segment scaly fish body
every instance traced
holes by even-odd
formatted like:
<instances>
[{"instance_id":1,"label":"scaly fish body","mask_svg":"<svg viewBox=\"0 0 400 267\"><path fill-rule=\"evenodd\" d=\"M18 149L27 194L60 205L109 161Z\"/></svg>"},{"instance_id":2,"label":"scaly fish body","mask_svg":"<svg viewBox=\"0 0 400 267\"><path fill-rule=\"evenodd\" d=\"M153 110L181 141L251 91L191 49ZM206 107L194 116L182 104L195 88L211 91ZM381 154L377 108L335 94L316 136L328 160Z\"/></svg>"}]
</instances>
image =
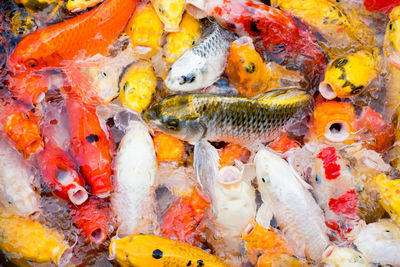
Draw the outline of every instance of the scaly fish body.
<instances>
[{"instance_id":1,"label":"scaly fish body","mask_svg":"<svg viewBox=\"0 0 400 267\"><path fill-rule=\"evenodd\" d=\"M127 131L120 144L119 151L116 158L115 167L115 189L111 197L112 209L117 218L117 223L119 224L118 233L121 236L142 233L151 233L155 219L155 215L153 207L155 200L154 190L157 185L155 175L157 165L153 142L146 127L141 123L137 121L131 121L127 129Z\"/></svg>"},{"instance_id":2,"label":"scaly fish body","mask_svg":"<svg viewBox=\"0 0 400 267\"><path fill-rule=\"evenodd\" d=\"M206 139L212 141L220 140L229 142L242 143L247 144L256 140L266 141L272 141L276 136L291 119L300 113L306 112L312 101L312 97L303 91L296 89L276 89L251 99L242 97L228 96L221 96L202 94L182 95L168 97L145 112L144 118L154 124L163 131L184 140L192 142L196 142L202 139Z\"/></svg>"},{"instance_id":3,"label":"scaly fish body","mask_svg":"<svg viewBox=\"0 0 400 267\"><path fill-rule=\"evenodd\" d=\"M319 90L323 97L327 99L333 99L337 97L341 98L346 97L351 97L361 93L378 75L377 68L378 68L376 55L367 51L364 50L349 54L338 58L330 62L325 73L324 81L321 82L319 86Z\"/></svg>"},{"instance_id":4,"label":"scaly fish body","mask_svg":"<svg viewBox=\"0 0 400 267\"><path fill-rule=\"evenodd\" d=\"M217 80L219 76L223 73L228 55L230 43L235 39L235 35L232 33L222 28L216 23L211 23L204 31L198 45L187 51L176 61L172 65L165 82L167 88L174 91L192 91L201 89L211 85Z\"/></svg>"},{"instance_id":5,"label":"scaly fish body","mask_svg":"<svg viewBox=\"0 0 400 267\"><path fill-rule=\"evenodd\" d=\"M241 36L246 35L251 37L255 40L255 44L267 52L271 59L290 68L300 70L314 82L317 84L319 80L319 76L324 72L326 65L326 60L315 39L311 32L306 25L301 25L287 14L280 10L257 1L241 0L232 1L230 0L187 0L188 12L197 17L212 16L216 18L218 22Z\"/></svg>"},{"instance_id":6,"label":"scaly fish body","mask_svg":"<svg viewBox=\"0 0 400 267\"><path fill-rule=\"evenodd\" d=\"M362 23L357 13L342 9L340 7L336 2L328 0L308 0L304 1L288 0L275 0L275 5L289 14L300 19L312 27L316 31L321 34L327 43L329 51L336 50L336 55L357 47L372 46L373 40L373 35L371 30L366 25Z\"/></svg>"},{"instance_id":7,"label":"scaly fish body","mask_svg":"<svg viewBox=\"0 0 400 267\"><path fill-rule=\"evenodd\" d=\"M179 26L179 31L170 33L166 36L166 43L163 48L164 50L165 60L170 63L175 62L183 53L192 48L196 45L201 35L201 31L202 27L200 22L188 14L186 12L183 16L181 24Z\"/></svg>"},{"instance_id":8,"label":"scaly fish body","mask_svg":"<svg viewBox=\"0 0 400 267\"><path fill-rule=\"evenodd\" d=\"M300 255L304 254L313 260L319 261L323 252L330 242L326 234L327 230L324 221L324 216L322 211L315 201L311 194L303 185L305 183L300 177L296 177L292 168L287 162L278 156L267 150L260 150L255 157L256 170L259 188L263 200L270 208L280 228L285 234L286 239L296 255Z\"/></svg>"},{"instance_id":9,"label":"scaly fish body","mask_svg":"<svg viewBox=\"0 0 400 267\"><path fill-rule=\"evenodd\" d=\"M228 267L220 259L196 247L194 247L188 244L152 235L131 235L118 240L114 239L110 245L110 254L116 257L119 263L123 266L159 267L188 266L221 267Z\"/></svg>"},{"instance_id":10,"label":"scaly fish body","mask_svg":"<svg viewBox=\"0 0 400 267\"><path fill-rule=\"evenodd\" d=\"M377 222L371 223L361 228L353 243L355 244L357 248L370 262L385 265L400 266L400 259L399 255L400 247L400 227L390 219L382 219Z\"/></svg>"},{"instance_id":11,"label":"scaly fish body","mask_svg":"<svg viewBox=\"0 0 400 267\"><path fill-rule=\"evenodd\" d=\"M185 0L151 0L152 3L157 14L164 25L164 30L167 32L177 32L179 29L179 25L182 19L182 14L183 16L184 10Z\"/></svg>"},{"instance_id":12,"label":"scaly fish body","mask_svg":"<svg viewBox=\"0 0 400 267\"><path fill-rule=\"evenodd\" d=\"M34 179L34 175L31 168L25 163L23 158L11 146L7 144L5 140L1 138L0 143L0 160L1 164L0 173L0 203L10 211L18 215L28 217L36 217L40 211L39 210L39 194L33 190L32 185Z\"/></svg>"},{"instance_id":13,"label":"scaly fish body","mask_svg":"<svg viewBox=\"0 0 400 267\"><path fill-rule=\"evenodd\" d=\"M71 250L64 238L56 229L49 228L35 221L31 221L21 217L15 216L9 213L2 208L0 212L0 247L6 252L36 263L54 263L59 266L63 266L68 263L72 255Z\"/></svg>"}]
</instances>

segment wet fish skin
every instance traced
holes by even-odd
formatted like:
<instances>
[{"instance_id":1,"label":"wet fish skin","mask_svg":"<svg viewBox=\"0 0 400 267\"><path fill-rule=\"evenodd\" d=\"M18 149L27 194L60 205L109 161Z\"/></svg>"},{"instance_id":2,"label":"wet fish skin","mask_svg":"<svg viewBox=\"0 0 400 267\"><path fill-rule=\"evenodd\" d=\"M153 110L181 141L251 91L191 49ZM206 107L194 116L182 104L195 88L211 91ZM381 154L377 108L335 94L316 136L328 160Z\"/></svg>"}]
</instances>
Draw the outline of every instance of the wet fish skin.
<instances>
[{"instance_id":1,"label":"wet fish skin","mask_svg":"<svg viewBox=\"0 0 400 267\"><path fill-rule=\"evenodd\" d=\"M205 30L202 35L198 45L187 51L175 62L173 64L165 81L165 84L168 89L175 91L194 91L209 86L214 83L224 70L229 50L231 40L232 41L236 38L234 34L224 29L215 23L211 23Z\"/></svg>"},{"instance_id":2,"label":"wet fish skin","mask_svg":"<svg viewBox=\"0 0 400 267\"><path fill-rule=\"evenodd\" d=\"M190 142L196 142L202 139L213 141L217 140L242 144L247 144L256 140L260 140L266 142L271 141L293 117L300 113L306 112L309 107L312 103L312 96L299 89L289 88L272 90L266 93L253 98L249 98L233 96L224 96L204 94L199 94L177 95L168 97L145 112L143 116L146 120L153 124L164 132Z\"/></svg>"}]
</instances>

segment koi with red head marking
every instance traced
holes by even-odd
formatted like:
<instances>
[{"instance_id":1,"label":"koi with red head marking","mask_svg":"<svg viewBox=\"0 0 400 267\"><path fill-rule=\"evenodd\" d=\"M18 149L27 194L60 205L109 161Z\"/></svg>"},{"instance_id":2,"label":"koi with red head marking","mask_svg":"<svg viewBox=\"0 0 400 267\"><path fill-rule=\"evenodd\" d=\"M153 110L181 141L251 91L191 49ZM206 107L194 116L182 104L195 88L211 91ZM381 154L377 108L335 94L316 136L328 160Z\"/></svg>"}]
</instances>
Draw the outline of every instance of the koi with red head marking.
<instances>
[{"instance_id":1,"label":"koi with red head marking","mask_svg":"<svg viewBox=\"0 0 400 267\"><path fill-rule=\"evenodd\" d=\"M183 197L176 200L166 214L165 214L163 222L161 226L161 232L168 237L179 241L188 243L194 246L199 246L202 241L205 237L204 230L205 232L207 214L205 210L209 207L210 203L195 189L190 196Z\"/></svg>"},{"instance_id":2,"label":"koi with red head marking","mask_svg":"<svg viewBox=\"0 0 400 267\"><path fill-rule=\"evenodd\" d=\"M113 187L111 180L111 176L112 172L111 167L112 155L114 152L114 145L112 140L111 133L105 123L100 121L96 113L96 107L84 104L80 98L73 94L69 94L66 99L66 107L70 129L71 142L70 147L70 152L75 159L85 180L90 184L92 190L92 194L103 197L108 196Z\"/></svg>"},{"instance_id":3,"label":"koi with red head marking","mask_svg":"<svg viewBox=\"0 0 400 267\"><path fill-rule=\"evenodd\" d=\"M77 226L81 233L85 235L90 242L99 245L107 238L108 232L109 207L105 200L92 196L85 202L81 206L70 205L70 213L73 221Z\"/></svg>"},{"instance_id":4,"label":"koi with red head marking","mask_svg":"<svg viewBox=\"0 0 400 267\"><path fill-rule=\"evenodd\" d=\"M326 60L322 51L317 44L316 40L308 26L294 19L282 11L257 1L243 0L215 0L211 1L203 0L187 0L188 12L197 18L207 16L214 16L220 24L240 35L247 35L253 37L255 44L261 47L268 55L273 60L290 68L301 70L317 85L320 75L324 72L326 65Z\"/></svg>"},{"instance_id":5,"label":"koi with red head marking","mask_svg":"<svg viewBox=\"0 0 400 267\"><path fill-rule=\"evenodd\" d=\"M82 82L76 79L80 76L75 68L72 68L72 60L83 60L100 54L104 56L108 54L110 46L124 29L130 17L134 10L138 0L109 0L88 12L64 21L36 31L22 39L9 57L7 63L8 68L17 76L24 75L33 75L32 71L42 71L61 68L70 76L69 78L77 84ZM19 86L13 87L13 92L29 105L38 100L34 97L39 94L45 89L28 85L32 88L36 88L37 91L33 90L25 91L26 95L20 96L24 89ZM89 95L93 92L85 92L90 90L78 87L74 88L83 95ZM37 82L37 78L31 78L31 82Z\"/></svg>"},{"instance_id":6,"label":"koi with red head marking","mask_svg":"<svg viewBox=\"0 0 400 267\"><path fill-rule=\"evenodd\" d=\"M323 161L323 166L325 171L325 175L328 180L336 179L336 178L340 176L340 166L341 165L337 164L337 159L341 158L337 155L334 147L328 147L321 150L321 152L316 156L319 158Z\"/></svg>"},{"instance_id":7,"label":"koi with red head marking","mask_svg":"<svg viewBox=\"0 0 400 267\"><path fill-rule=\"evenodd\" d=\"M8 98L7 100L4 99L0 100L0 124L2 125L2 129L13 142L15 147L19 152L23 153L25 158L30 156L31 154L35 154L43 150L44 144L42 138L39 133L39 124L38 119L33 112L21 104Z\"/></svg>"}]
</instances>

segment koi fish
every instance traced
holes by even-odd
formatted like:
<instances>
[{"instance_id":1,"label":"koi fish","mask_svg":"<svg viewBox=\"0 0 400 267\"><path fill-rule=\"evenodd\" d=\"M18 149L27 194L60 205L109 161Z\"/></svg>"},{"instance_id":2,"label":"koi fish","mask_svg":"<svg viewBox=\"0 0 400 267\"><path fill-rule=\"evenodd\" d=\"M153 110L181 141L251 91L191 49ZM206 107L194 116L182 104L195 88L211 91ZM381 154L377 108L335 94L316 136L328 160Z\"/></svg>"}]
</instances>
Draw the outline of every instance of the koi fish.
<instances>
[{"instance_id":1,"label":"koi fish","mask_svg":"<svg viewBox=\"0 0 400 267\"><path fill-rule=\"evenodd\" d=\"M355 9L345 9L340 6L337 1L323 0L308 0L301 2L294 0L274 0L275 6L294 17L301 19L305 23L309 25L322 36L322 41L326 47L324 48L334 55L341 56L343 52L348 53L352 49L368 48L368 46L373 46L373 35L372 30L363 23Z\"/></svg>"},{"instance_id":2,"label":"koi fish","mask_svg":"<svg viewBox=\"0 0 400 267\"><path fill-rule=\"evenodd\" d=\"M141 113L151 103L152 97L156 90L156 86L157 80L153 69L151 63L144 61L139 61L132 64L126 71L122 77L119 83L119 88L120 92L119 97L120 102L125 106L139 113Z\"/></svg>"},{"instance_id":3,"label":"koi fish","mask_svg":"<svg viewBox=\"0 0 400 267\"><path fill-rule=\"evenodd\" d=\"M70 213L72 220L77 226L81 233L86 236L89 241L98 245L102 243L107 237L108 233L109 209L107 204L104 199L98 198L94 196L91 197L81 205L77 206L70 204Z\"/></svg>"},{"instance_id":4,"label":"koi fish","mask_svg":"<svg viewBox=\"0 0 400 267\"><path fill-rule=\"evenodd\" d=\"M291 255L292 252L285 240L278 234L271 230L266 229L260 225L256 222L252 222L245 228L242 235L242 239L245 241L246 245L247 254L251 263L256 264L258 259L261 254L267 254L271 257L281 256L282 254Z\"/></svg>"},{"instance_id":5,"label":"koi fish","mask_svg":"<svg viewBox=\"0 0 400 267\"><path fill-rule=\"evenodd\" d=\"M109 249L111 257L115 257L122 266L126 266L139 265L143 267L155 267L192 266L201 266L226 267L229 265L224 264L222 260L217 257L206 252L198 248L185 243L165 238L152 235L131 235L121 239L112 239Z\"/></svg>"},{"instance_id":6,"label":"koi fish","mask_svg":"<svg viewBox=\"0 0 400 267\"><path fill-rule=\"evenodd\" d=\"M369 261L361 253L350 247L345 247L331 246L326 249L323 255L322 261L324 266L337 267L343 266L356 267L366 267L370 266Z\"/></svg>"},{"instance_id":7,"label":"koi fish","mask_svg":"<svg viewBox=\"0 0 400 267\"><path fill-rule=\"evenodd\" d=\"M39 199L40 197L39 192L33 189L34 175L31 167L26 164L20 154L11 147L4 139L0 139L0 160L1 164L0 173L0 203L10 211L18 215L31 218L37 218L40 212L39 207L40 203Z\"/></svg>"},{"instance_id":8,"label":"koi fish","mask_svg":"<svg viewBox=\"0 0 400 267\"><path fill-rule=\"evenodd\" d=\"M385 14L389 14L393 8L394 8L399 5L400 5L400 1L398 0L364 0L364 5L368 11L376 11L381 12Z\"/></svg>"},{"instance_id":9,"label":"koi fish","mask_svg":"<svg viewBox=\"0 0 400 267\"><path fill-rule=\"evenodd\" d=\"M263 202L269 206L280 228L285 234L286 239L296 255L305 255L315 261L319 261L323 252L330 242L326 234L327 229L324 223L324 219L323 212L315 201L311 194L305 187L307 185L302 178L298 176L287 162L278 156L267 150L260 150L256 155L255 160L257 177L259 189Z\"/></svg>"},{"instance_id":10,"label":"koi fish","mask_svg":"<svg viewBox=\"0 0 400 267\"><path fill-rule=\"evenodd\" d=\"M190 195L178 198L172 205L164 216L161 226L161 233L167 237L176 240L187 243L193 246L199 246L201 242L205 239L205 231L207 219L207 215L206 211L210 205L210 202L205 199L197 189L194 189Z\"/></svg>"},{"instance_id":11,"label":"koi fish","mask_svg":"<svg viewBox=\"0 0 400 267\"><path fill-rule=\"evenodd\" d=\"M226 72L232 85L241 93L249 97L252 97L264 92L271 88L271 81L272 75L271 70L267 67L259 53L255 49L251 38L246 35L231 43Z\"/></svg>"},{"instance_id":12,"label":"koi fish","mask_svg":"<svg viewBox=\"0 0 400 267\"><path fill-rule=\"evenodd\" d=\"M197 18L208 16L213 16L220 24L241 36L247 35L251 37L255 40L255 44L265 51L272 60L284 65L291 69L295 69L303 71L312 82L318 85L319 77L324 71L326 66L326 60L313 35L306 25L300 23L280 10L257 1L241 0L237 1L225 0L189 0L186 2L188 12L192 15Z\"/></svg>"},{"instance_id":13,"label":"koi fish","mask_svg":"<svg viewBox=\"0 0 400 267\"><path fill-rule=\"evenodd\" d=\"M161 50L162 39L163 31L163 27L161 22L156 12L153 7L150 3L145 4L141 2L137 7L130 20L125 30L130 39L135 55L141 58L148 58L153 56Z\"/></svg>"},{"instance_id":14,"label":"koi fish","mask_svg":"<svg viewBox=\"0 0 400 267\"><path fill-rule=\"evenodd\" d=\"M224 71L229 51L230 42L236 38L234 34L224 29L216 23L209 23L203 32L198 44L191 49L187 51L176 61L172 65L165 82L167 88L174 91L192 91L201 89L212 85Z\"/></svg>"},{"instance_id":15,"label":"koi fish","mask_svg":"<svg viewBox=\"0 0 400 267\"><path fill-rule=\"evenodd\" d=\"M16 99L24 103L28 103L36 105L43 100L48 89L48 83L49 85L48 77L44 73L28 72L24 72L15 74L11 72L6 78L9 84L10 89Z\"/></svg>"},{"instance_id":16,"label":"koi fish","mask_svg":"<svg viewBox=\"0 0 400 267\"><path fill-rule=\"evenodd\" d=\"M59 266L65 266L70 260L72 256L72 249L69 247L62 234L55 229L49 228L36 221L27 220L27 219L10 214L2 208L0 212L0 229L1 233L0 240L0 247L12 257L15 256L24 258L26 260L38 263L55 263Z\"/></svg>"},{"instance_id":17,"label":"koi fish","mask_svg":"<svg viewBox=\"0 0 400 267\"><path fill-rule=\"evenodd\" d=\"M166 43L163 48L164 50L165 60L170 63L173 63L187 51L197 45L199 39L201 35L201 31L202 27L200 22L191 16L189 14L185 13L179 26L179 31L170 33L166 37Z\"/></svg>"},{"instance_id":18,"label":"koi fish","mask_svg":"<svg viewBox=\"0 0 400 267\"><path fill-rule=\"evenodd\" d=\"M235 144L229 144L222 149L218 151L219 157L219 167L220 169L227 166L235 166L235 160L241 161L242 163L246 163L248 162L251 155L250 151L245 148Z\"/></svg>"},{"instance_id":19,"label":"koi fish","mask_svg":"<svg viewBox=\"0 0 400 267\"><path fill-rule=\"evenodd\" d=\"M183 161L183 157L184 149L185 149L184 142L177 138L163 133L160 133L153 138L154 146L156 152L157 160L158 163L164 161L174 161L180 163Z\"/></svg>"},{"instance_id":20,"label":"koi fish","mask_svg":"<svg viewBox=\"0 0 400 267\"><path fill-rule=\"evenodd\" d=\"M400 194L398 193L400 189L400 179L395 179L391 180L383 173L376 176L372 181L372 188L377 190L380 194L379 201L393 220L400 226Z\"/></svg>"},{"instance_id":21,"label":"koi fish","mask_svg":"<svg viewBox=\"0 0 400 267\"><path fill-rule=\"evenodd\" d=\"M185 1L183 0L152 0L151 2L160 19L164 25L164 30L167 32L176 32L179 30L179 26L181 22L183 13L184 13L184 9Z\"/></svg>"},{"instance_id":22,"label":"koi fish","mask_svg":"<svg viewBox=\"0 0 400 267\"><path fill-rule=\"evenodd\" d=\"M313 141L322 140L331 143L337 143L350 144L355 142L357 138L356 123L357 123L353 105L346 102L340 102L331 101L325 102L316 105L314 110L312 119L310 121L311 126L308 134L306 137L306 141Z\"/></svg>"},{"instance_id":23,"label":"koi fish","mask_svg":"<svg viewBox=\"0 0 400 267\"><path fill-rule=\"evenodd\" d=\"M361 228L353 243L355 244L357 248L370 262L379 264L396 266L400 265L400 258L398 257L398 253L400 250L400 227L390 219L382 219L377 222L369 224Z\"/></svg>"},{"instance_id":24,"label":"koi fish","mask_svg":"<svg viewBox=\"0 0 400 267\"><path fill-rule=\"evenodd\" d=\"M88 82L71 62L72 60L85 59L96 56L98 54L106 56L110 47L125 27L129 19L135 8L137 0L107 0L107 1L88 12L67 20L36 31L22 39L12 53L8 58L7 65L12 72L16 75L26 72L41 71L52 69L62 68L69 78L70 82L75 85L76 93L84 97L87 101L91 100L96 102L94 94L87 86ZM34 95L39 95L35 91Z\"/></svg>"},{"instance_id":25,"label":"koi fish","mask_svg":"<svg viewBox=\"0 0 400 267\"><path fill-rule=\"evenodd\" d=\"M278 256L271 256L268 254L264 254L262 255L261 255L257 262L257 263L256 267L284 266L299 267L309 267L309 265L303 262L296 257L291 255L286 255L286 254Z\"/></svg>"},{"instance_id":26,"label":"koi fish","mask_svg":"<svg viewBox=\"0 0 400 267\"><path fill-rule=\"evenodd\" d=\"M37 116L23 105L8 98L7 100L3 99L0 102L0 123L2 126L2 130L11 140L17 150L23 154L25 158L29 157L32 154L36 154L43 150L44 144L39 132L39 122Z\"/></svg>"},{"instance_id":27,"label":"koi fish","mask_svg":"<svg viewBox=\"0 0 400 267\"><path fill-rule=\"evenodd\" d=\"M104 197L108 196L113 188L111 181L111 162L114 149L114 146L111 134L104 122L97 116L95 107L84 104L80 98L73 94L69 94L66 99L66 109L70 128L69 129L71 139L70 148L70 152L76 161L81 173L83 177L91 186L91 193L100 197Z\"/></svg>"},{"instance_id":28,"label":"koi fish","mask_svg":"<svg viewBox=\"0 0 400 267\"><path fill-rule=\"evenodd\" d=\"M131 121L127 128L126 133L121 142L119 148L115 161L115 179L115 189L111 197L112 210L117 217L118 229L118 235L123 236L141 233L151 233L155 223L155 212L153 206L155 199L155 190L157 183L155 177L157 165L153 142L146 127L140 121Z\"/></svg>"},{"instance_id":29,"label":"koi fish","mask_svg":"<svg viewBox=\"0 0 400 267\"><path fill-rule=\"evenodd\" d=\"M329 64L325 73L325 77L319 86L319 90L322 96L327 99L333 99L337 97L341 98L344 97L351 97L363 92L374 79L378 76L376 55L364 50L362 50L355 53L348 54L344 56L337 58L331 62Z\"/></svg>"}]
</instances>

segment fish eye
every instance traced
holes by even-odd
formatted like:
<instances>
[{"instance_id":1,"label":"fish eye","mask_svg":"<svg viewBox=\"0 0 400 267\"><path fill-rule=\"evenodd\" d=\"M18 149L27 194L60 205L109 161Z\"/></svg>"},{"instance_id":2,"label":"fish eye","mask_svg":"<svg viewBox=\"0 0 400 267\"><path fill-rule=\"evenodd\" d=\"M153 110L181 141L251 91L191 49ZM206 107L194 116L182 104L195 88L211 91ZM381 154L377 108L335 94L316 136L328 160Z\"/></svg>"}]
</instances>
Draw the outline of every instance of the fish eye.
<instances>
[{"instance_id":1,"label":"fish eye","mask_svg":"<svg viewBox=\"0 0 400 267\"><path fill-rule=\"evenodd\" d=\"M251 62L248 64L247 64L245 68L246 72L250 73L254 73L255 69L255 64Z\"/></svg>"},{"instance_id":2,"label":"fish eye","mask_svg":"<svg viewBox=\"0 0 400 267\"><path fill-rule=\"evenodd\" d=\"M179 126L179 120L177 119L168 119L166 122L166 127L171 130L176 130Z\"/></svg>"},{"instance_id":3,"label":"fish eye","mask_svg":"<svg viewBox=\"0 0 400 267\"><path fill-rule=\"evenodd\" d=\"M391 22L389 25L389 30L392 30L393 28L393 24Z\"/></svg>"},{"instance_id":4,"label":"fish eye","mask_svg":"<svg viewBox=\"0 0 400 267\"><path fill-rule=\"evenodd\" d=\"M101 71L100 73L99 71L99 75L102 79L103 78L107 77L107 74L105 72Z\"/></svg>"},{"instance_id":5,"label":"fish eye","mask_svg":"<svg viewBox=\"0 0 400 267\"><path fill-rule=\"evenodd\" d=\"M159 11L163 14L165 14L165 10L164 6L160 6Z\"/></svg>"},{"instance_id":6,"label":"fish eye","mask_svg":"<svg viewBox=\"0 0 400 267\"><path fill-rule=\"evenodd\" d=\"M38 64L37 60L33 59L30 59L26 61L25 64L30 67L36 67Z\"/></svg>"},{"instance_id":7,"label":"fish eye","mask_svg":"<svg viewBox=\"0 0 400 267\"><path fill-rule=\"evenodd\" d=\"M179 78L179 84L182 85L186 83L193 83L191 82L195 81L196 78L194 74L192 73L189 74L185 76L184 75Z\"/></svg>"}]
</instances>

